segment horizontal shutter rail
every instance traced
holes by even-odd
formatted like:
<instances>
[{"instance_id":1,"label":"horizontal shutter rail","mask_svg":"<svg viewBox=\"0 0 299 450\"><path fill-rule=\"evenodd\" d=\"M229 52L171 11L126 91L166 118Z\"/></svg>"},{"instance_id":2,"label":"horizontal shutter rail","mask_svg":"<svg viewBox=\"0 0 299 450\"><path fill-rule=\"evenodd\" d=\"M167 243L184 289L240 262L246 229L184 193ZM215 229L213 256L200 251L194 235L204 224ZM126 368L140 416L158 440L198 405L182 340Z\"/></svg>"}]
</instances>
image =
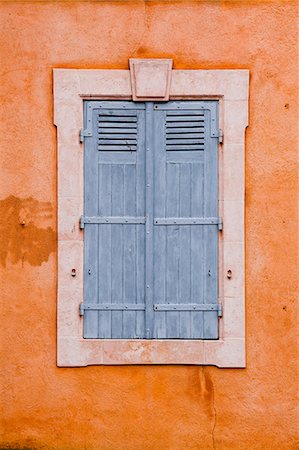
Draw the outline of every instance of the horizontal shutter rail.
<instances>
[{"instance_id":1,"label":"horizontal shutter rail","mask_svg":"<svg viewBox=\"0 0 299 450\"><path fill-rule=\"evenodd\" d=\"M117 151L100 151L99 154L98 163L102 165L108 164L110 166L122 164L134 166L136 165L136 153L138 153L134 151L128 152L130 151L121 151L123 152Z\"/></svg>"},{"instance_id":2,"label":"horizontal shutter rail","mask_svg":"<svg viewBox=\"0 0 299 450\"><path fill-rule=\"evenodd\" d=\"M84 316L84 311L95 311L93 310L102 311L108 310L121 311L144 311L145 309L145 305L143 302L142 304L126 302L127 303L104 303L94 304L82 303L80 306L80 314Z\"/></svg>"},{"instance_id":3,"label":"horizontal shutter rail","mask_svg":"<svg viewBox=\"0 0 299 450\"><path fill-rule=\"evenodd\" d=\"M134 224L145 224L147 218L143 217L119 216L81 216L80 221L80 228L83 229L85 224L123 224L127 225Z\"/></svg>"},{"instance_id":4,"label":"horizontal shutter rail","mask_svg":"<svg viewBox=\"0 0 299 450\"><path fill-rule=\"evenodd\" d=\"M103 113L112 115L116 113L123 114L130 114L133 113L134 115L136 110L145 110L145 104L140 102L141 103L135 103L131 101L125 101L119 100L121 101L109 100L92 100L91 105L90 103L90 108L96 110L98 114L103 114Z\"/></svg>"},{"instance_id":5,"label":"horizontal shutter rail","mask_svg":"<svg viewBox=\"0 0 299 450\"><path fill-rule=\"evenodd\" d=\"M170 113L174 114L191 113L195 112L196 113L200 113L205 110L214 111L216 106L217 100L196 100L192 101L188 100L175 100L170 102L156 103L154 105L154 109L167 111L168 115Z\"/></svg>"},{"instance_id":6,"label":"horizontal shutter rail","mask_svg":"<svg viewBox=\"0 0 299 450\"><path fill-rule=\"evenodd\" d=\"M170 217L166 218L154 218L154 224L157 225L215 225L222 226L222 218L218 217Z\"/></svg>"},{"instance_id":7,"label":"horizontal shutter rail","mask_svg":"<svg viewBox=\"0 0 299 450\"><path fill-rule=\"evenodd\" d=\"M166 304L154 304L154 310L159 311L212 311L218 311L218 309L221 309L221 305L217 304L200 304L192 303L188 304L188 303L185 304L181 303L181 304L177 303L177 304L173 303L173 304L168 303Z\"/></svg>"},{"instance_id":8,"label":"horizontal shutter rail","mask_svg":"<svg viewBox=\"0 0 299 450\"><path fill-rule=\"evenodd\" d=\"M196 303L188 304L180 304L176 303L172 304L168 303L166 304L154 304L153 309L156 311L222 311L222 305L218 304L194 304ZM96 310L100 311L109 310L113 310L126 311L124 310L133 311L145 311L145 304L141 303L140 304L136 303L124 302L126 303L107 303L91 304L85 303L80 305L80 311L84 310L91 311Z\"/></svg>"},{"instance_id":9,"label":"horizontal shutter rail","mask_svg":"<svg viewBox=\"0 0 299 450\"><path fill-rule=\"evenodd\" d=\"M167 163L177 164L178 163L187 163L189 164L195 162L195 163L204 164L204 153L202 150L192 151L186 152L185 150L181 150L175 149L177 150L168 150L167 152L166 159Z\"/></svg>"},{"instance_id":10,"label":"horizontal shutter rail","mask_svg":"<svg viewBox=\"0 0 299 450\"><path fill-rule=\"evenodd\" d=\"M125 303L111 303L91 304L84 304L84 309L91 310L145 310L145 305L143 302L142 304L132 303L127 302Z\"/></svg>"}]
</instances>

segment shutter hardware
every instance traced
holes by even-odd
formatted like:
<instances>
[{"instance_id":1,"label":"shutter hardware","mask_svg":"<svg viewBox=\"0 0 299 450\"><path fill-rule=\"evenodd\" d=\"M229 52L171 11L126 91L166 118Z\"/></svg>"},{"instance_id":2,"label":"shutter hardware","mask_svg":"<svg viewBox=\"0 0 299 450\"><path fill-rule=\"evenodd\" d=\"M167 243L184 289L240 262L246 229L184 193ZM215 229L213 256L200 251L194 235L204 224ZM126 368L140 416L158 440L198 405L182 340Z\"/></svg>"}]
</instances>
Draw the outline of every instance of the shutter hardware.
<instances>
[{"instance_id":1,"label":"shutter hardware","mask_svg":"<svg viewBox=\"0 0 299 450\"><path fill-rule=\"evenodd\" d=\"M185 303L187 304L154 304L154 310L157 311L179 311L177 312L186 311L218 311L218 317L222 317L222 304L189 304Z\"/></svg>"},{"instance_id":2,"label":"shutter hardware","mask_svg":"<svg viewBox=\"0 0 299 450\"><path fill-rule=\"evenodd\" d=\"M80 129L79 134L79 139L80 143L83 143L85 137L90 137L92 136L92 132L88 130L84 129ZM217 137L220 145L221 144L223 143L223 130L221 129L218 130L218 135L213 135L213 137Z\"/></svg>"},{"instance_id":3,"label":"shutter hardware","mask_svg":"<svg viewBox=\"0 0 299 450\"><path fill-rule=\"evenodd\" d=\"M92 132L88 130L82 129L80 129L79 134L79 142L82 143L84 142L84 138L86 137L90 137L92 136Z\"/></svg>"},{"instance_id":4,"label":"shutter hardware","mask_svg":"<svg viewBox=\"0 0 299 450\"><path fill-rule=\"evenodd\" d=\"M218 131L218 136L214 136L218 138L218 140L219 144L223 144L223 131L224 130L220 129Z\"/></svg>"},{"instance_id":5,"label":"shutter hardware","mask_svg":"<svg viewBox=\"0 0 299 450\"><path fill-rule=\"evenodd\" d=\"M221 230L223 229L223 223L221 217L187 217L188 218L180 217L175 218L153 218L154 225L218 225L218 229ZM139 217L123 216L119 217L109 216L92 216L94 217L86 216L81 216L79 221L79 225L80 229L84 229L85 224L146 224L146 217Z\"/></svg>"},{"instance_id":6,"label":"shutter hardware","mask_svg":"<svg viewBox=\"0 0 299 450\"><path fill-rule=\"evenodd\" d=\"M154 218L154 225L164 225L162 226L169 225L218 225L218 229L221 230L223 229L223 225L222 218L220 217L169 217L167 218Z\"/></svg>"},{"instance_id":7,"label":"shutter hardware","mask_svg":"<svg viewBox=\"0 0 299 450\"><path fill-rule=\"evenodd\" d=\"M145 305L143 304L130 303L130 304L119 303L107 304L104 303L100 304L87 304L81 303L79 307L79 312L80 316L83 316L85 310L90 311L98 310L99 311L132 311L140 311L145 310Z\"/></svg>"},{"instance_id":8,"label":"shutter hardware","mask_svg":"<svg viewBox=\"0 0 299 450\"><path fill-rule=\"evenodd\" d=\"M218 317L222 317L223 312L222 308L222 304L189 304L154 304L152 308L156 311L174 311L178 312L187 311L218 311ZM127 304L120 303L106 304L87 304L81 303L79 306L79 315L84 316L84 310L91 311L95 310L102 311L112 310L125 311L141 311L146 309L144 304L137 304L133 303Z\"/></svg>"},{"instance_id":9,"label":"shutter hardware","mask_svg":"<svg viewBox=\"0 0 299 450\"><path fill-rule=\"evenodd\" d=\"M81 216L80 218L79 225L80 229L84 229L85 224L145 224L146 220L145 217L140 217L122 216L116 217L118 216L106 216L108 217L100 216L95 216L91 217L87 216Z\"/></svg>"},{"instance_id":10,"label":"shutter hardware","mask_svg":"<svg viewBox=\"0 0 299 450\"><path fill-rule=\"evenodd\" d=\"M79 314L80 316L84 316L84 307L83 303L80 303L79 308Z\"/></svg>"}]
</instances>

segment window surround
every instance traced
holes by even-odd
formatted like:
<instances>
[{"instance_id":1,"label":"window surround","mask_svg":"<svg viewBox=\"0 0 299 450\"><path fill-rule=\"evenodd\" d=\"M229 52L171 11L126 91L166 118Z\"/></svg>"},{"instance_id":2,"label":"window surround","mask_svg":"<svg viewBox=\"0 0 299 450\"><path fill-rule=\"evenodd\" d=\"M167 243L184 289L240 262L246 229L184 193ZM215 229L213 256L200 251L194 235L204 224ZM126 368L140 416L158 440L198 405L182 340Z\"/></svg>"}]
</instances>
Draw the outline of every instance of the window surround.
<instances>
[{"instance_id":1,"label":"window surround","mask_svg":"<svg viewBox=\"0 0 299 450\"><path fill-rule=\"evenodd\" d=\"M223 307L223 316L219 321L219 340L203 340L83 339L83 319L79 314L79 306L83 299L83 230L79 230L79 219L83 212L83 144L79 142L79 130L83 128L83 99L117 100L122 99L132 100L131 70L54 69L54 123L57 129L58 189L58 288L57 325L57 366L62 367L76 367L92 365L153 364L190 364L240 368L245 367L245 298L244 275L244 197L245 129L248 124L248 100L249 70L172 70L169 79L169 100L182 99L186 100L219 99L219 125L224 133L224 142L219 148L219 216L223 218L223 230L219 235L219 301ZM146 77L142 77L141 84L146 82Z\"/></svg>"}]
</instances>

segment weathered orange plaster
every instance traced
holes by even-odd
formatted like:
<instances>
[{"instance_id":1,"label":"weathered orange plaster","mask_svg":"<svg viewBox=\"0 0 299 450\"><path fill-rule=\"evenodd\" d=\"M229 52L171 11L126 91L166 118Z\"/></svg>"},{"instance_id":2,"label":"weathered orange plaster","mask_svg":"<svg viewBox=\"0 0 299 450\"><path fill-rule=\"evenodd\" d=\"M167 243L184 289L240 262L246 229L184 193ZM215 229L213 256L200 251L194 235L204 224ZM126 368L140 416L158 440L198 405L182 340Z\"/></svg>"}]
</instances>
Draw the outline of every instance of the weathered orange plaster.
<instances>
[{"instance_id":1,"label":"weathered orange plaster","mask_svg":"<svg viewBox=\"0 0 299 450\"><path fill-rule=\"evenodd\" d=\"M13 243L4 259L6 267L1 270L1 297L2 303L1 328L1 448L12 448L75 450L148 449L160 450L257 449L292 450L298 447L297 383L298 379L297 351L298 245L298 197L297 24L297 1L234 1L189 1L53 2L1 2L1 86L3 90L1 114L1 198L33 199L52 210L50 214L30 213L32 224L39 229L57 231L57 163L56 132L53 121L52 68L118 69L127 73L128 58L173 58L175 69L250 69L249 124L246 134L245 173L245 240L247 365L245 369L220 369L213 367L175 365L103 366L75 368L57 368L56 363L57 242L54 234L36 242L34 233L25 239L28 258L22 262L17 253L25 231L17 223L17 214L13 213L15 226L8 231L1 213L4 244L9 237ZM121 83L130 88L130 78L124 75ZM36 265L38 253L45 255Z\"/></svg>"}]
</instances>

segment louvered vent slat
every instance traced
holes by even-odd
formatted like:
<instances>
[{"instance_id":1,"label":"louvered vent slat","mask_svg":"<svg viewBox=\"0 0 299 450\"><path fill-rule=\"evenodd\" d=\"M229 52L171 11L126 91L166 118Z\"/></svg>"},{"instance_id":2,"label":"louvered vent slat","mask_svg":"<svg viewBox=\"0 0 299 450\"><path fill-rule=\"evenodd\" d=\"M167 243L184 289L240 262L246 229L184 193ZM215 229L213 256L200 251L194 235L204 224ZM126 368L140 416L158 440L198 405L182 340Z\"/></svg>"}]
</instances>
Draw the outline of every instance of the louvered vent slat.
<instances>
[{"instance_id":1,"label":"louvered vent slat","mask_svg":"<svg viewBox=\"0 0 299 450\"><path fill-rule=\"evenodd\" d=\"M124 127L134 129L136 128L136 124L134 123L120 123L114 122L116 123L106 122L100 122L99 125L102 128L122 128Z\"/></svg>"},{"instance_id":2,"label":"louvered vent slat","mask_svg":"<svg viewBox=\"0 0 299 450\"><path fill-rule=\"evenodd\" d=\"M188 151L204 150L205 117L203 112L181 112L178 114L170 111L166 113L166 150L171 151L183 151L190 150Z\"/></svg>"},{"instance_id":3,"label":"louvered vent slat","mask_svg":"<svg viewBox=\"0 0 299 450\"><path fill-rule=\"evenodd\" d=\"M134 113L127 115L121 113L112 115L111 112L98 114L98 151L137 151L137 115Z\"/></svg>"},{"instance_id":4,"label":"louvered vent slat","mask_svg":"<svg viewBox=\"0 0 299 450\"><path fill-rule=\"evenodd\" d=\"M125 122L137 122L137 117L131 116L120 116L112 115L114 116L103 115L99 116L99 121L104 122L118 122L116 123Z\"/></svg>"}]
</instances>

